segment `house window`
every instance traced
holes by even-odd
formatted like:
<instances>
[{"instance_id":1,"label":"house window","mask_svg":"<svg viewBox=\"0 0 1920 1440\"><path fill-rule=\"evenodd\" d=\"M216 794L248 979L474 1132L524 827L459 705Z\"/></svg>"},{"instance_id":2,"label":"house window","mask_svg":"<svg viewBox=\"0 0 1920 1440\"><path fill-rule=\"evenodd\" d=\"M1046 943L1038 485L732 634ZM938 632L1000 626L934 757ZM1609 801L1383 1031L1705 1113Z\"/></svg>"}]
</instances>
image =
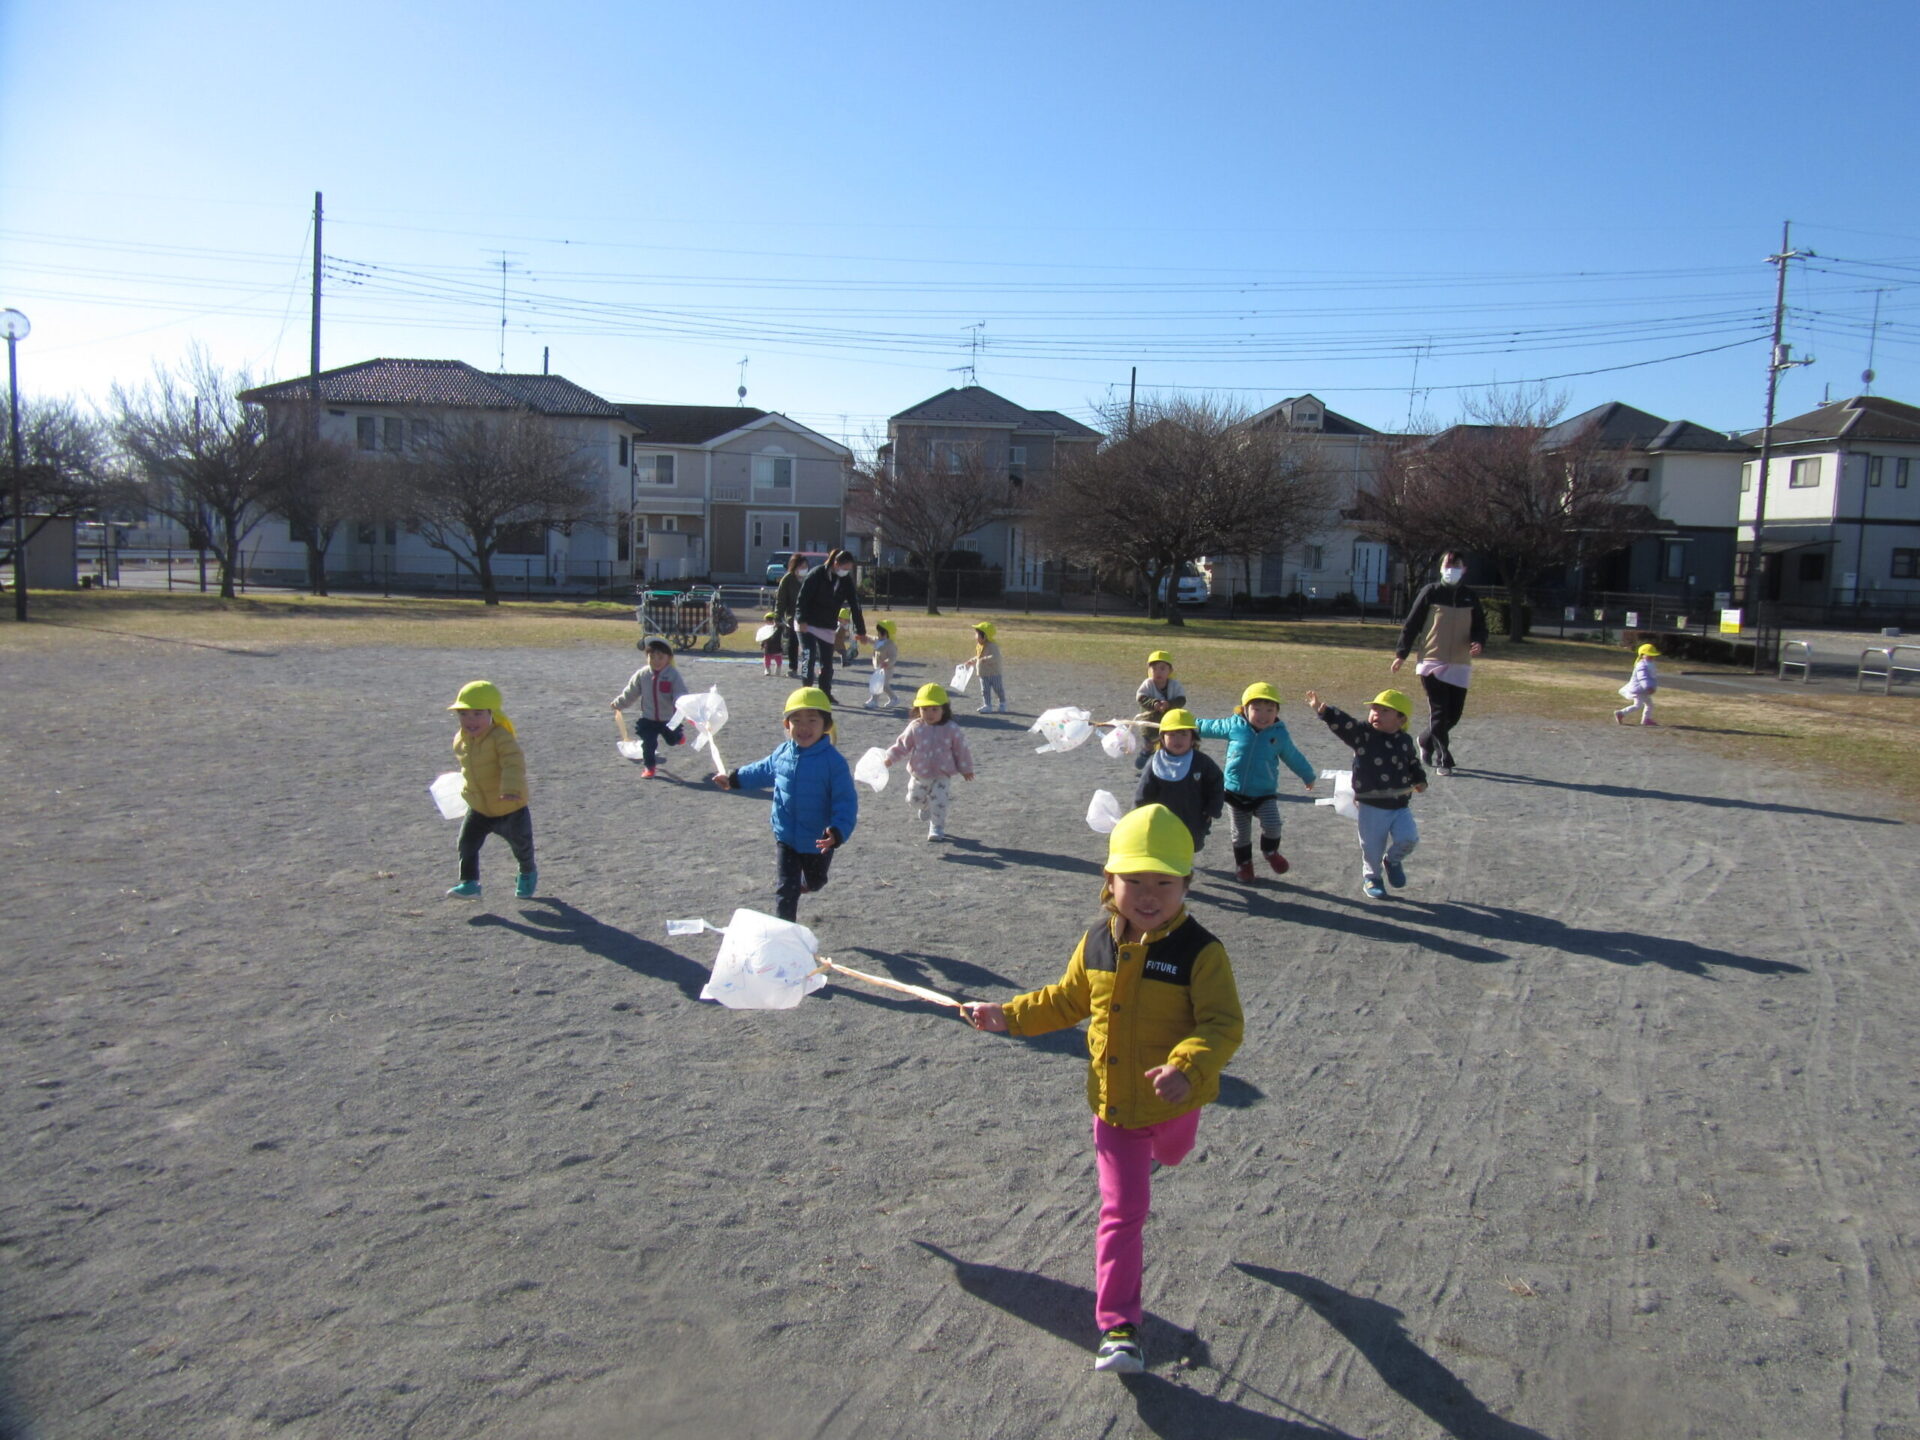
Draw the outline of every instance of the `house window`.
<instances>
[{"instance_id":1,"label":"house window","mask_svg":"<svg viewBox=\"0 0 1920 1440\"><path fill-rule=\"evenodd\" d=\"M792 474L793 460L787 457L767 456L753 456L752 480L756 489L790 489L792 485Z\"/></svg>"},{"instance_id":2,"label":"house window","mask_svg":"<svg viewBox=\"0 0 1920 1440\"><path fill-rule=\"evenodd\" d=\"M1896 548L1891 553L1891 577L1897 579L1911 579L1920 578L1920 549L1910 548Z\"/></svg>"},{"instance_id":3,"label":"house window","mask_svg":"<svg viewBox=\"0 0 1920 1440\"><path fill-rule=\"evenodd\" d=\"M386 545L393 546L397 544L397 525L390 522L384 526L384 538Z\"/></svg>"},{"instance_id":4,"label":"house window","mask_svg":"<svg viewBox=\"0 0 1920 1440\"><path fill-rule=\"evenodd\" d=\"M540 555L545 553L545 527L537 522L524 522L501 526L496 547L498 553L516 555Z\"/></svg>"},{"instance_id":5,"label":"house window","mask_svg":"<svg viewBox=\"0 0 1920 1440\"><path fill-rule=\"evenodd\" d=\"M289 519L288 524L288 538L290 543L306 544L312 539L312 531L307 525L297 520Z\"/></svg>"},{"instance_id":6,"label":"house window","mask_svg":"<svg viewBox=\"0 0 1920 1440\"><path fill-rule=\"evenodd\" d=\"M1789 488L1815 488L1819 486L1821 461L1820 456L1792 460L1789 484Z\"/></svg>"},{"instance_id":7,"label":"house window","mask_svg":"<svg viewBox=\"0 0 1920 1440\"><path fill-rule=\"evenodd\" d=\"M1883 481L1884 457L1872 456L1867 459L1867 482L1870 487L1881 488Z\"/></svg>"},{"instance_id":8,"label":"house window","mask_svg":"<svg viewBox=\"0 0 1920 1440\"><path fill-rule=\"evenodd\" d=\"M640 480L644 483L650 483L661 486L672 486L675 482L675 457L670 454L637 457L636 461Z\"/></svg>"},{"instance_id":9,"label":"house window","mask_svg":"<svg viewBox=\"0 0 1920 1440\"><path fill-rule=\"evenodd\" d=\"M622 435L618 440L618 456L617 463L620 468L627 468L630 463L630 438Z\"/></svg>"},{"instance_id":10,"label":"house window","mask_svg":"<svg viewBox=\"0 0 1920 1440\"><path fill-rule=\"evenodd\" d=\"M1827 555L1821 552L1801 554L1798 563L1798 580L1803 583L1817 583L1824 582L1826 575Z\"/></svg>"},{"instance_id":11,"label":"house window","mask_svg":"<svg viewBox=\"0 0 1920 1440\"><path fill-rule=\"evenodd\" d=\"M1686 545L1681 542L1666 542L1665 553L1664 578L1668 580L1681 580L1686 574Z\"/></svg>"},{"instance_id":12,"label":"house window","mask_svg":"<svg viewBox=\"0 0 1920 1440\"><path fill-rule=\"evenodd\" d=\"M1027 462L1027 446L1009 446L1008 455L1008 466L1011 471L1020 472L1024 470Z\"/></svg>"},{"instance_id":13,"label":"house window","mask_svg":"<svg viewBox=\"0 0 1920 1440\"><path fill-rule=\"evenodd\" d=\"M1746 462L1742 464L1739 489L1743 493L1749 493L1752 489L1755 469L1755 462Z\"/></svg>"},{"instance_id":14,"label":"house window","mask_svg":"<svg viewBox=\"0 0 1920 1440\"><path fill-rule=\"evenodd\" d=\"M646 544L648 533L648 518L644 515L636 515L633 520L634 543L642 547Z\"/></svg>"},{"instance_id":15,"label":"house window","mask_svg":"<svg viewBox=\"0 0 1920 1440\"><path fill-rule=\"evenodd\" d=\"M382 422L382 449L391 452L398 452L403 448L404 438L404 421L397 417L385 417Z\"/></svg>"},{"instance_id":16,"label":"house window","mask_svg":"<svg viewBox=\"0 0 1920 1440\"><path fill-rule=\"evenodd\" d=\"M410 426L410 447L416 450L425 449L432 443L432 423L424 419L414 419Z\"/></svg>"},{"instance_id":17,"label":"house window","mask_svg":"<svg viewBox=\"0 0 1920 1440\"><path fill-rule=\"evenodd\" d=\"M661 518L656 528L659 533L677 533L677 516L667 515Z\"/></svg>"},{"instance_id":18,"label":"house window","mask_svg":"<svg viewBox=\"0 0 1920 1440\"><path fill-rule=\"evenodd\" d=\"M1909 481L1910 460L1906 458L1898 458L1895 465L1895 488L1907 488Z\"/></svg>"},{"instance_id":19,"label":"house window","mask_svg":"<svg viewBox=\"0 0 1920 1440\"><path fill-rule=\"evenodd\" d=\"M1324 547L1319 545L1304 545L1303 550L1303 561L1302 568L1309 571L1318 571L1324 566Z\"/></svg>"},{"instance_id":20,"label":"house window","mask_svg":"<svg viewBox=\"0 0 1920 1440\"><path fill-rule=\"evenodd\" d=\"M377 427L375 417L364 416L356 418L356 428L357 448L363 451L374 451L377 447Z\"/></svg>"},{"instance_id":21,"label":"house window","mask_svg":"<svg viewBox=\"0 0 1920 1440\"><path fill-rule=\"evenodd\" d=\"M634 527L628 526L622 526L616 538L616 561L628 561L631 557L634 538Z\"/></svg>"},{"instance_id":22,"label":"house window","mask_svg":"<svg viewBox=\"0 0 1920 1440\"><path fill-rule=\"evenodd\" d=\"M1630 482L1646 482L1650 480L1650 468L1638 467L1628 469L1626 479Z\"/></svg>"}]
</instances>

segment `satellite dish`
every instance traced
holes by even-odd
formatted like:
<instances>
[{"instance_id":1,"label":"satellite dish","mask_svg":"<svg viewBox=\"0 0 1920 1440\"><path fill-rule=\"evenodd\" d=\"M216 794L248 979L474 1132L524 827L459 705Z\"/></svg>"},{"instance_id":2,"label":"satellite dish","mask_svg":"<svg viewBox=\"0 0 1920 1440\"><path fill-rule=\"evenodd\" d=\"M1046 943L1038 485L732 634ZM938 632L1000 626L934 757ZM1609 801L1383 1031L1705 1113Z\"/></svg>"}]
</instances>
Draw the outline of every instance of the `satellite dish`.
<instances>
[{"instance_id":1,"label":"satellite dish","mask_svg":"<svg viewBox=\"0 0 1920 1440\"><path fill-rule=\"evenodd\" d=\"M1862 380L1864 384L1870 386L1876 378L1876 372L1870 368L1862 371Z\"/></svg>"},{"instance_id":2,"label":"satellite dish","mask_svg":"<svg viewBox=\"0 0 1920 1440\"><path fill-rule=\"evenodd\" d=\"M10 341L24 339L29 335L31 328L29 320L23 313L13 309L0 310L0 335Z\"/></svg>"},{"instance_id":3,"label":"satellite dish","mask_svg":"<svg viewBox=\"0 0 1920 1440\"><path fill-rule=\"evenodd\" d=\"M743 384L737 388L737 397L743 403L747 394L747 389Z\"/></svg>"}]
</instances>

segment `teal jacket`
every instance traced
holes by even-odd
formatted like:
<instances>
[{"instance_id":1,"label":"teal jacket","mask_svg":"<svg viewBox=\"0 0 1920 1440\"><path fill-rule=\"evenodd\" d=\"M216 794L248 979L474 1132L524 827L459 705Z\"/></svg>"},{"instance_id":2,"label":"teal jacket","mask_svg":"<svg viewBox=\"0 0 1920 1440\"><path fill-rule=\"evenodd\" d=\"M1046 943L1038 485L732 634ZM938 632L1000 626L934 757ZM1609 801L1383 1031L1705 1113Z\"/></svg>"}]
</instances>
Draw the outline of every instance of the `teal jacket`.
<instances>
[{"instance_id":1,"label":"teal jacket","mask_svg":"<svg viewBox=\"0 0 1920 1440\"><path fill-rule=\"evenodd\" d=\"M1225 770L1226 790L1243 796L1256 797L1278 794L1278 766L1283 762L1304 783L1313 783L1317 772L1294 745L1284 723L1279 721L1263 730L1257 730L1242 716L1237 714L1224 719L1201 719L1196 723L1199 735L1228 741Z\"/></svg>"}]
</instances>

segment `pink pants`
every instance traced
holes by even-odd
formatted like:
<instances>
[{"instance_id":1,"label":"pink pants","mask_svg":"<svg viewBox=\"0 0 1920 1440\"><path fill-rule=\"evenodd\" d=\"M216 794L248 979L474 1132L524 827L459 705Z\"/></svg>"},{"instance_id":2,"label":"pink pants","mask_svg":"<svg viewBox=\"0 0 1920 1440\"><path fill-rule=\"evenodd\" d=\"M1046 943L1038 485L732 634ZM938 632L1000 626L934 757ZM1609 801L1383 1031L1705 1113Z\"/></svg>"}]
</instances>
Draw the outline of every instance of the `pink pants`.
<instances>
[{"instance_id":1,"label":"pink pants","mask_svg":"<svg viewBox=\"0 0 1920 1440\"><path fill-rule=\"evenodd\" d=\"M1142 1230L1150 1209L1151 1161L1172 1167L1185 1158L1195 1143L1201 1111L1198 1107L1170 1120L1134 1129L1111 1125L1096 1115L1093 1120L1096 1163L1102 1195L1096 1243L1096 1323L1103 1332L1124 1324L1138 1325L1142 1320L1141 1289L1143 1262Z\"/></svg>"}]
</instances>

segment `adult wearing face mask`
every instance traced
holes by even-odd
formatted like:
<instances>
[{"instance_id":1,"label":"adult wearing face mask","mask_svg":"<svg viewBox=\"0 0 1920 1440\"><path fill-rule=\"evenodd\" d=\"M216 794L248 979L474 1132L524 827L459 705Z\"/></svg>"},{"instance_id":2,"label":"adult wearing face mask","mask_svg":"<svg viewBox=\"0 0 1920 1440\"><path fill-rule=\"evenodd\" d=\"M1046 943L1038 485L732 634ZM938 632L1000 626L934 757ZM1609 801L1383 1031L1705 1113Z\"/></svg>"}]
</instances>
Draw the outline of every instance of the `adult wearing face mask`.
<instances>
[{"instance_id":1,"label":"adult wearing face mask","mask_svg":"<svg viewBox=\"0 0 1920 1440\"><path fill-rule=\"evenodd\" d=\"M834 641L841 608L850 610L854 632L863 643L868 637L854 579L854 558L843 549L834 549L826 563L810 572L799 587L796 620L802 651L804 685L816 686L832 698L832 680L835 656Z\"/></svg>"},{"instance_id":2,"label":"adult wearing face mask","mask_svg":"<svg viewBox=\"0 0 1920 1440\"><path fill-rule=\"evenodd\" d=\"M800 589L809 569L806 558L796 551L790 556L786 572L779 581L774 600L775 623L781 627L787 678L798 678L800 643L796 616Z\"/></svg>"},{"instance_id":3,"label":"adult wearing face mask","mask_svg":"<svg viewBox=\"0 0 1920 1440\"><path fill-rule=\"evenodd\" d=\"M1482 654L1488 633L1484 612L1477 596L1462 583L1466 569L1460 555L1449 550L1441 559L1441 579L1419 590L1399 638L1390 670L1398 672L1410 654L1416 657L1416 671L1430 707L1427 727L1418 738L1423 762L1441 776L1453 775L1455 766L1449 735L1462 716L1471 674L1471 660Z\"/></svg>"}]
</instances>

